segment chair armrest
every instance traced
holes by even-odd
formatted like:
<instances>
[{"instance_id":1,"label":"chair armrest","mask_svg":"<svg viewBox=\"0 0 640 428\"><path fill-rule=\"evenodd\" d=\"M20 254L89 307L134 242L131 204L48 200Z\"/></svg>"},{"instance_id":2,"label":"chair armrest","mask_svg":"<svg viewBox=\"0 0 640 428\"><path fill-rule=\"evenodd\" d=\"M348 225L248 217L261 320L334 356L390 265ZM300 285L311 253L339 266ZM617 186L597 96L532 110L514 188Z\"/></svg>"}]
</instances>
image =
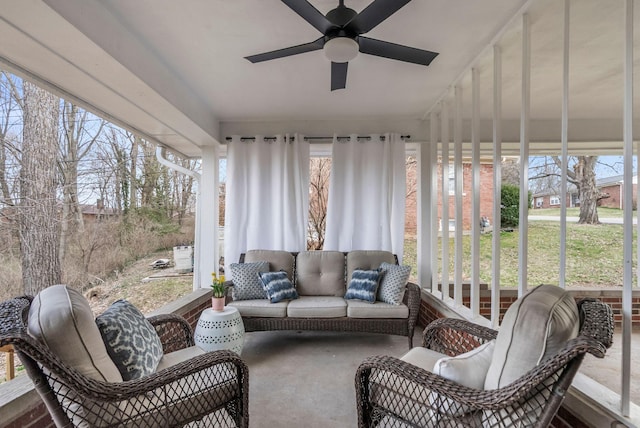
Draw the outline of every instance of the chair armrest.
<instances>
[{"instance_id":1,"label":"chair armrest","mask_svg":"<svg viewBox=\"0 0 640 428\"><path fill-rule=\"evenodd\" d=\"M498 331L475 324L466 320L449 318L442 318L434 321L427 326L423 333L423 344L422 346L443 354L454 356L467 352L491 340L495 339Z\"/></svg>"},{"instance_id":2,"label":"chair armrest","mask_svg":"<svg viewBox=\"0 0 640 428\"><path fill-rule=\"evenodd\" d=\"M188 322L181 316L173 314L161 314L147 318L154 327L161 341L163 348L163 353L170 353L194 345L194 338L192 329Z\"/></svg>"}]
</instances>

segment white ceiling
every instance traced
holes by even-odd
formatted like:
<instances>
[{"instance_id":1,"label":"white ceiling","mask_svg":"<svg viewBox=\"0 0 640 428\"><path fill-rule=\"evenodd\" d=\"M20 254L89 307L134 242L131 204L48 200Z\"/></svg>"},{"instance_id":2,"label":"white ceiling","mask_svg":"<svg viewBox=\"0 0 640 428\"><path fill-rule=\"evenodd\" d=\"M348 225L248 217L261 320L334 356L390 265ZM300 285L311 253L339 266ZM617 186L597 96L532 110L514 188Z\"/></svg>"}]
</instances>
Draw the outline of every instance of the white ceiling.
<instances>
[{"instance_id":1,"label":"white ceiling","mask_svg":"<svg viewBox=\"0 0 640 428\"><path fill-rule=\"evenodd\" d=\"M470 117L470 78L464 73L473 62L480 70L481 117L491 119L492 76L493 70L490 46L497 34L503 34L504 116L514 123L505 123L505 140L517 136L520 111L521 39L519 11L527 8L532 24L532 120L542 126L532 128L532 139L555 140L559 126L562 73L562 2L557 0L413 0L366 35L370 37L441 53L428 67L360 54L350 62L346 89L330 92L330 65L321 50L252 65L245 56L313 41L321 34L279 0L20 0L0 0L0 61L12 71L41 82L62 95L85 104L110 119L189 156L199 156L201 146L216 144L232 134L246 135L302 132L308 135L395 132L412 135L411 141L428 141L427 114L456 82L463 90L465 119ZM572 2L571 116L577 125L572 129L574 139L599 142L619 140L617 124L621 123L622 87L623 2L583 0ZM337 5L338 0L309 0L324 14ZM346 5L361 12L372 0L346 0ZM483 125L483 135L491 135L489 123ZM511 21L513 29L504 29Z\"/></svg>"}]
</instances>

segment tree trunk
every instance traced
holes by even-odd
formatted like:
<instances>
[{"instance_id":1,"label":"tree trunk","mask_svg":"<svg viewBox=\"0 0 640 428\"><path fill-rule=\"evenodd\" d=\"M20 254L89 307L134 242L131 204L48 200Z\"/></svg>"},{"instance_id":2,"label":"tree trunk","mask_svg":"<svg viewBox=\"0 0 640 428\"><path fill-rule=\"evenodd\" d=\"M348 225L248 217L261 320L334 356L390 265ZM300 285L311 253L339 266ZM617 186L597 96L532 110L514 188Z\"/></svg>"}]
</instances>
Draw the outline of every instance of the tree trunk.
<instances>
[{"instance_id":1,"label":"tree trunk","mask_svg":"<svg viewBox=\"0 0 640 428\"><path fill-rule=\"evenodd\" d=\"M599 197L599 191L596 185L595 167L598 157L596 156L578 156L574 169L578 186L580 202L580 207L579 224L600 224L597 209L597 204Z\"/></svg>"},{"instance_id":2,"label":"tree trunk","mask_svg":"<svg viewBox=\"0 0 640 428\"><path fill-rule=\"evenodd\" d=\"M23 85L24 97L24 118L22 162L20 176L20 239L23 285L25 293L32 295L47 287L61 282L61 267L58 255L59 233L59 221L56 209L56 174L57 170L59 99L50 93L25 81Z\"/></svg>"}]
</instances>

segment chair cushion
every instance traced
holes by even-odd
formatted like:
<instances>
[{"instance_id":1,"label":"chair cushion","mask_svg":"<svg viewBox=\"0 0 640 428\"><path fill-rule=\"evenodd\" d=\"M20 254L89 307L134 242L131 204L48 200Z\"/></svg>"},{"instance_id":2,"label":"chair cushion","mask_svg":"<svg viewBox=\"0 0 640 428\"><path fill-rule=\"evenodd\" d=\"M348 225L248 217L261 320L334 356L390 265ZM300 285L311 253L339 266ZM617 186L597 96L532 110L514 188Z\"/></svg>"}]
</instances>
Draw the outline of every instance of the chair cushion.
<instances>
[{"instance_id":1,"label":"chair cushion","mask_svg":"<svg viewBox=\"0 0 640 428\"><path fill-rule=\"evenodd\" d=\"M354 250L347 253L346 260L346 283L350 282L353 271L356 269L370 270L379 268L380 264L384 262L395 264L396 261L394 255L390 251L374 250Z\"/></svg>"},{"instance_id":2,"label":"chair cushion","mask_svg":"<svg viewBox=\"0 0 640 428\"><path fill-rule=\"evenodd\" d=\"M296 289L301 296L343 296L345 292L345 258L344 253L337 251L303 251L298 254L296 258Z\"/></svg>"},{"instance_id":3,"label":"chair cushion","mask_svg":"<svg viewBox=\"0 0 640 428\"><path fill-rule=\"evenodd\" d=\"M346 316L346 302L342 297L328 296L301 296L299 299L291 301L287 307L287 316L291 317L308 318L337 318Z\"/></svg>"},{"instance_id":4,"label":"chair cushion","mask_svg":"<svg viewBox=\"0 0 640 428\"><path fill-rule=\"evenodd\" d=\"M267 295L258 274L260 272L269 272L269 262L265 261L259 261L250 263L233 263L230 265L231 277L234 285L232 289L232 297L234 301L241 300L266 299Z\"/></svg>"},{"instance_id":5,"label":"chair cushion","mask_svg":"<svg viewBox=\"0 0 640 428\"><path fill-rule=\"evenodd\" d=\"M58 356L65 364L74 368L84 375L97 380L109 382L122 382L122 377L118 369L108 354L88 302L81 293L64 285L54 285L43 290L35 296L30 308L28 322L28 331L32 336L46 344L52 352Z\"/></svg>"},{"instance_id":6,"label":"chair cushion","mask_svg":"<svg viewBox=\"0 0 640 428\"><path fill-rule=\"evenodd\" d=\"M505 315L497 336L493 359L489 368L485 382L484 389L495 389L508 385L533 368L545 359L553 355L569 340L577 336L579 329L579 315L577 305L571 295L559 287L550 285L540 285L519 299L510 306Z\"/></svg>"},{"instance_id":7,"label":"chair cushion","mask_svg":"<svg viewBox=\"0 0 640 428\"><path fill-rule=\"evenodd\" d=\"M181 362L185 361L197 356L206 353L202 349L197 346L191 346L166 354L164 354L157 366L156 371L159 371L177 364Z\"/></svg>"},{"instance_id":8,"label":"chair cushion","mask_svg":"<svg viewBox=\"0 0 640 428\"><path fill-rule=\"evenodd\" d=\"M99 329L108 352L121 374L124 381L136 379L155 372L159 362L163 355L162 343L154 327L137 308L126 300L117 300L105 312L96 318L95 322Z\"/></svg>"},{"instance_id":9,"label":"chair cushion","mask_svg":"<svg viewBox=\"0 0 640 428\"><path fill-rule=\"evenodd\" d=\"M380 276L381 274L379 270L361 270L357 269L354 270L346 292L344 296L345 299L353 299L365 301L371 303L375 303L376 299L376 295L380 280Z\"/></svg>"},{"instance_id":10,"label":"chair cushion","mask_svg":"<svg viewBox=\"0 0 640 428\"><path fill-rule=\"evenodd\" d=\"M406 288L406 285L411 272L411 267L406 265L397 265L384 262L379 266L382 273L381 282L377 294L377 299L383 302L396 305L400 305L402 302Z\"/></svg>"},{"instance_id":11,"label":"chair cushion","mask_svg":"<svg viewBox=\"0 0 640 428\"><path fill-rule=\"evenodd\" d=\"M347 300L347 316L351 318L389 318L404 319L408 318L409 314L408 306L404 304L398 305L393 305L378 301L373 304L358 300Z\"/></svg>"},{"instance_id":12,"label":"chair cushion","mask_svg":"<svg viewBox=\"0 0 640 428\"><path fill-rule=\"evenodd\" d=\"M267 261L269 264L269 271L280 271L282 270L286 272L288 277L292 282L295 281L294 276L294 265L295 259L291 252L280 250L248 250L245 255L244 262L248 263L260 261Z\"/></svg>"},{"instance_id":13,"label":"chair cushion","mask_svg":"<svg viewBox=\"0 0 640 428\"><path fill-rule=\"evenodd\" d=\"M281 271L277 272L262 272L258 274L262 282L264 288L271 303L277 303L283 300L297 299L298 295L287 275L286 271Z\"/></svg>"},{"instance_id":14,"label":"chair cushion","mask_svg":"<svg viewBox=\"0 0 640 428\"><path fill-rule=\"evenodd\" d=\"M276 303L272 303L267 299L258 299L254 300L233 301L229 303L228 306L236 307L240 313L242 317L255 317L278 318L286 317L288 301L283 301Z\"/></svg>"}]
</instances>

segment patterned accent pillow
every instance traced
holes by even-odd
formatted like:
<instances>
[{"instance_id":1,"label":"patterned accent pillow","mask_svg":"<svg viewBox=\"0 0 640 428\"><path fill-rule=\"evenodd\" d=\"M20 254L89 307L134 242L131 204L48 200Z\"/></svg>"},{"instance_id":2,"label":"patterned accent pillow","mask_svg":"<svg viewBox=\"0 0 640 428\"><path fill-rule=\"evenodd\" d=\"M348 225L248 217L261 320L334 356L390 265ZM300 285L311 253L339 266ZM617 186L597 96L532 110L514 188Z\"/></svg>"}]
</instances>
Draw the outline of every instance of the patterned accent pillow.
<instances>
[{"instance_id":1,"label":"patterned accent pillow","mask_svg":"<svg viewBox=\"0 0 640 428\"><path fill-rule=\"evenodd\" d=\"M380 270L369 270L355 269L352 274L351 280L344 296L345 299L354 299L366 301L370 303L375 303L376 299L376 292L379 285L381 274Z\"/></svg>"},{"instance_id":2,"label":"patterned accent pillow","mask_svg":"<svg viewBox=\"0 0 640 428\"><path fill-rule=\"evenodd\" d=\"M109 355L122 375L123 381L135 379L154 373L163 354L162 344L155 329L139 310L126 300L117 300L105 312L96 318L96 323L104 342Z\"/></svg>"},{"instance_id":3,"label":"patterned accent pillow","mask_svg":"<svg viewBox=\"0 0 640 428\"><path fill-rule=\"evenodd\" d=\"M298 298L298 293L289 279L285 271L280 271L278 272L263 272L258 274L268 297L271 303L276 303L285 300Z\"/></svg>"},{"instance_id":4,"label":"patterned accent pillow","mask_svg":"<svg viewBox=\"0 0 640 428\"><path fill-rule=\"evenodd\" d=\"M231 275L234 285L232 288L232 298L236 301L243 300L264 299L268 298L259 276L260 272L269 272L269 264L266 260L250 263L233 263L230 265Z\"/></svg>"},{"instance_id":5,"label":"patterned accent pillow","mask_svg":"<svg viewBox=\"0 0 640 428\"><path fill-rule=\"evenodd\" d=\"M378 290L378 300L387 303L395 305L400 305L403 299L407 282L409 278L411 270L411 266L403 265L402 266L383 262L379 267L383 274L379 289Z\"/></svg>"}]
</instances>

